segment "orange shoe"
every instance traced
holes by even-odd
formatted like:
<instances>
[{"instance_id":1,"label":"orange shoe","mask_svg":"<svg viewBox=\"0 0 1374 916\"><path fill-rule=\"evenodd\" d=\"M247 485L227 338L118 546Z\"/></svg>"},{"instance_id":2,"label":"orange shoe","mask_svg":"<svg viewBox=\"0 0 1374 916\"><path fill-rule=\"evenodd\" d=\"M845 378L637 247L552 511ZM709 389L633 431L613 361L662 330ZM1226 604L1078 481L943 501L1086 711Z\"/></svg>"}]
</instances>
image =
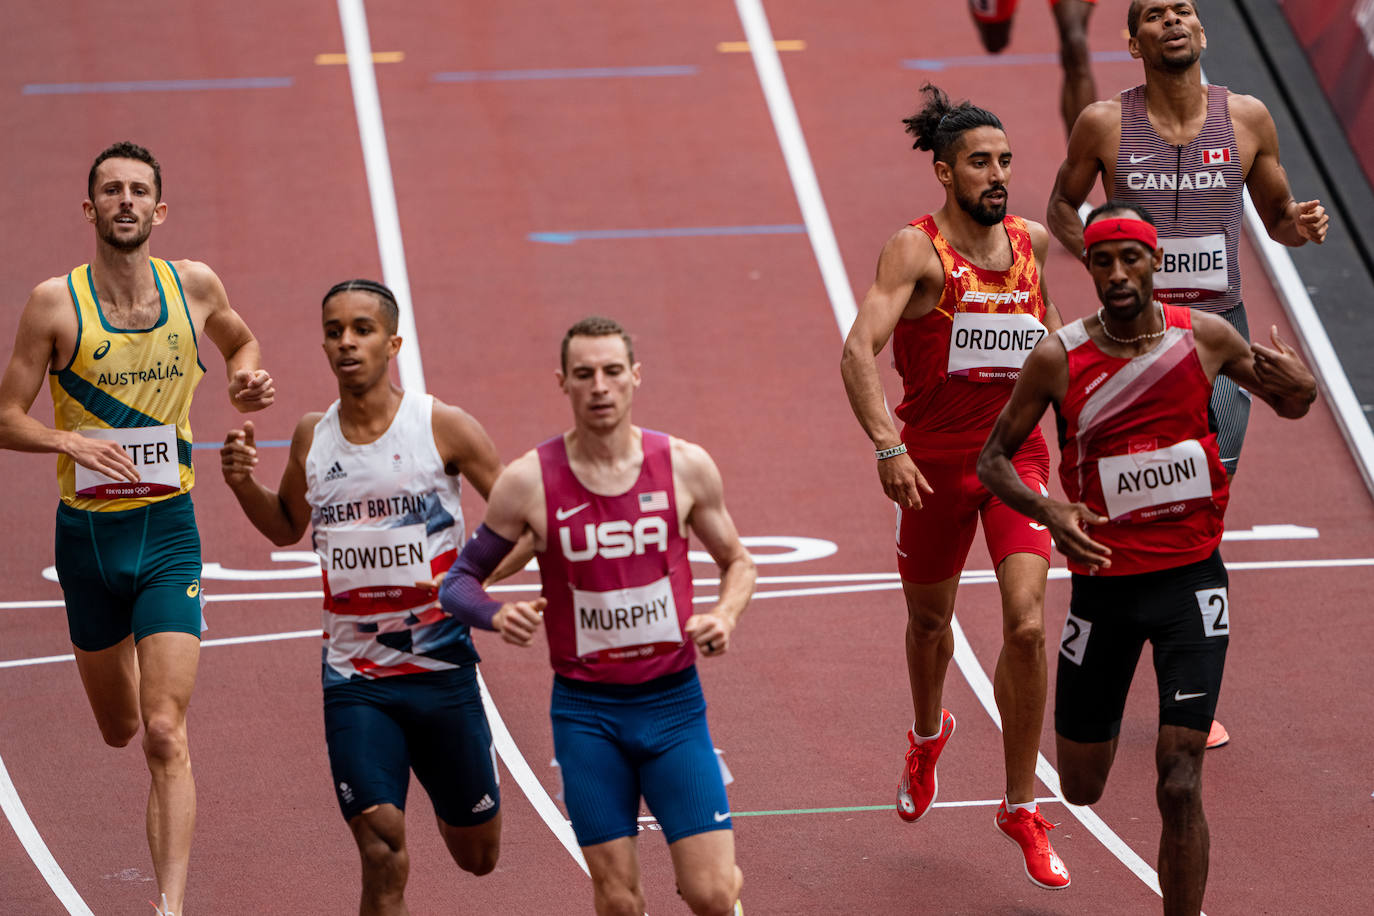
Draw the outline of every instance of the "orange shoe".
<instances>
[{"instance_id":1,"label":"orange shoe","mask_svg":"<svg viewBox=\"0 0 1374 916\"><path fill-rule=\"evenodd\" d=\"M922 743L916 741L914 730L908 732L909 746L898 788L896 805L899 816L905 821L915 822L927 813L937 794L936 762L944 747L955 729L955 718L946 710L942 710L941 727L938 736Z\"/></svg>"},{"instance_id":2,"label":"orange shoe","mask_svg":"<svg viewBox=\"0 0 1374 916\"><path fill-rule=\"evenodd\" d=\"M1047 831L1056 827L1039 813L1038 806L1035 811L1020 810L1008 814L1005 799L998 808L995 821L998 828L1005 836L1017 844L1023 855L1025 872L1031 883L1046 889L1064 889L1072 883L1068 870L1050 844Z\"/></svg>"},{"instance_id":3,"label":"orange shoe","mask_svg":"<svg viewBox=\"0 0 1374 916\"><path fill-rule=\"evenodd\" d=\"M1214 719L1211 726L1205 745L1206 749L1213 749L1221 747L1229 743L1230 737L1225 727L1218 721Z\"/></svg>"}]
</instances>

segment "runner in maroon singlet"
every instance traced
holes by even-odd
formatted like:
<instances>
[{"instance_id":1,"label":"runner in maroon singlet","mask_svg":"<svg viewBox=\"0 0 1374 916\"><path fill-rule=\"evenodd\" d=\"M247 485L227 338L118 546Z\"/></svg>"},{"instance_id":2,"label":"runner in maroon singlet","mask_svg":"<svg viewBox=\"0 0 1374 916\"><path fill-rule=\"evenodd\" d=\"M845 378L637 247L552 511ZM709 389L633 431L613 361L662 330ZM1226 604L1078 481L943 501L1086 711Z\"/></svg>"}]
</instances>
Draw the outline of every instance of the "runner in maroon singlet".
<instances>
[{"instance_id":1,"label":"runner in maroon singlet","mask_svg":"<svg viewBox=\"0 0 1374 916\"><path fill-rule=\"evenodd\" d=\"M1064 799L1074 804L1094 804L1101 796L1115 755L1126 697L1145 640L1151 643L1160 700L1156 795L1163 823L1158 870L1166 914L1198 914L1205 889L1209 841L1201 800L1201 768L1222 674L1230 628L1226 572L1218 553L1229 486L1207 418L1211 382L1224 373L1290 419L1305 415L1316 395L1315 381L1295 352L1270 331L1274 348L1248 344L1226 321L1204 312L1160 304L1153 296L1153 275L1165 255L1143 210L1113 201L1088 216L1088 263L1102 306L1094 316L1073 322L1048 337L1034 349L978 461L979 478L1000 499L1046 526L1069 561L1074 587L1058 655L1055 712L1058 766ZM1024 485L1011 460L1051 404L1061 422L1061 481L1070 502L1057 501Z\"/></svg>"}]
</instances>

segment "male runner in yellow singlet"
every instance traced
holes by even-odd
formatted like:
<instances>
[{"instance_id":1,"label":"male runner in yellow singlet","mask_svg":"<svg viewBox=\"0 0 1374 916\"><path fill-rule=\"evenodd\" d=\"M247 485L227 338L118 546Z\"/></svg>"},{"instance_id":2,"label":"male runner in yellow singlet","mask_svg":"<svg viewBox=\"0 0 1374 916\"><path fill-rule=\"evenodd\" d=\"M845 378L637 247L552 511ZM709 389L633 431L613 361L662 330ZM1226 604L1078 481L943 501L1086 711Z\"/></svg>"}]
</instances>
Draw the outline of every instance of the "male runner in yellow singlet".
<instances>
[{"instance_id":1,"label":"male runner in yellow singlet","mask_svg":"<svg viewBox=\"0 0 1374 916\"><path fill-rule=\"evenodd\" d=\"M0 382L0 447L29 452L55 452L61 497L57 512L56 559L77 667L104 741L115 748L127 745L143 726L143 749L152 778L145 826L164 915L182 914L195 810L195 793L187 744L186 713L196 674L200 642L200 543L189 492L194 482L189 414L193 391L205 371L197 347L204 334L225 358L230 401L242 412L264 409L274 401L273 379L259 367L259 343L231 306L218 276L202 262L160 260L149 255L149 233L166 218L159 164L146 149L125 141L100 152L91 168L83 211L96 233L96 257L65 276L52 278L35 287L22 313L10 361ZM47 373L57 428L27 416Z\"/></svg>"}]
</instances>

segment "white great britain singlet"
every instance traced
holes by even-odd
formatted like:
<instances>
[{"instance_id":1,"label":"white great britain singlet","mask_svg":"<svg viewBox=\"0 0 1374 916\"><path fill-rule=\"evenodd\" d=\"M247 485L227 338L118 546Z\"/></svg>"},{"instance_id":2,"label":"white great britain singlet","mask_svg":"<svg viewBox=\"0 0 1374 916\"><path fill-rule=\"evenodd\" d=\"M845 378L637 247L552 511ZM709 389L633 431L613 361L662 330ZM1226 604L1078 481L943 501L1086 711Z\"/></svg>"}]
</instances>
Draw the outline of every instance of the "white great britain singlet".
<instances>
[{"instance_id":1,"label":"white great britain singlet","mask_svg":"<svg viewBox=\"0 0 1374 916\"><path fill-rule=\"evenodd\" d=\"M388 430L377 440L363 446L349 442L340 431L337 400L315 427L313 443L306 459L307 501L311 505L314 548L321 562L324 584L324 687L359 678L370 679L448 669L479 661L467 626L441 611L435 591L417 588L415 582L431 579L452 565L464 535L459 478L446 474L433 437L431 396L406 392Z\"/></svg>"}]
</instances>

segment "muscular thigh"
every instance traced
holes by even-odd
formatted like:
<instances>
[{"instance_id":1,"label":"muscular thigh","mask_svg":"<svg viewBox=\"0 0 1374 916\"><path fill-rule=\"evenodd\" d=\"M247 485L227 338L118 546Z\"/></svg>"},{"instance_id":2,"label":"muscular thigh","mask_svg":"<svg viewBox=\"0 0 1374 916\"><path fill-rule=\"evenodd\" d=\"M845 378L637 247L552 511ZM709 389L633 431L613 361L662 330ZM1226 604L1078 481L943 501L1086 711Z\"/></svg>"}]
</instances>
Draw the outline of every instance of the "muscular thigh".
<instances>
[{"instance_id":1,"label":"muscular thigh","mask_svg":"<svg viewBox=\"0 0 1374 916\"><path fill-rule=\"evenodd\" d=\"M1060 640L1056 672L1055 709L1055 731L1070 741L1087 744L1109 741L1119 734L1125 703L1146 635L1135 622L1136 576L1096 577L1073 575L1070 606Z\"/></svg>"},{"instance_id":2,"label":"muscular thigh","mask_svg":"<svg viewBox=\"0 0 1374 916\"><path fill-rule=\"evenodd\" d=\"M587 847L637 835L640 794L637 767L623 741L622 704L611 698L587 694L555 680L550 709L555 753L562 779L564 802L580 847Z\"/></svg>"},{"instance_id":3,"label":"muscular thigh","mask_svg":"<svg viewBox=\"0 0 1374 916\"><path fill-rule=\"evenodd\" d=\"M640 739L646 755L640 770L641 791L649 808L661 826L668 844L704 832L731 829L730 809L722 774L706 720L706 705L698 682L694 681L673 694L662 698L655 713L645 721L645 729Z\"/></svg>"},{"instance_id":4,"label":"muscular thigh","mask_svg":"<svg viewBox=\"0 0 1374 916\"><path fill-rule=\"evenodd\" d=\"M1150 599L1153 608L1150 635L1159 696L1161 725L1173 725L1207 732L1210 728L1219 695L1229 641L1229 610L1228 577L1218 552L1207 559L1172 571L1155 589Z\"/></svg>"},{"instance_id":5,"label":"muscular thigh","mask_svg":"<svg viewBox=\"0 0 1374 916\"><path fill-rule=\"evenodd\" d=\"M916 465L933 490L931 494L922 494L922 508L915 510L897 508L897 549L899 574L904 581L919 584L931 584L944 581L958 574L962 569L976 532L980 505L988 496L974 474L976 455L962 453L951 455L913 455Z\"/></svg>"},{"instance_id":6,"label":"muscular thigh","mask_svg":"<svg viewBox=\"0 0 1374 916\"><path fill-rule=\"evenodd\" d=\"M403 724L412 768L431 800L437 816L447 824L457 827L475 826L489 821L499 812L500 800L494 747L476 679L475 665L400 678L410 695L405 705L397 709L396 716Z\"/></svg>"}]
</instances>

